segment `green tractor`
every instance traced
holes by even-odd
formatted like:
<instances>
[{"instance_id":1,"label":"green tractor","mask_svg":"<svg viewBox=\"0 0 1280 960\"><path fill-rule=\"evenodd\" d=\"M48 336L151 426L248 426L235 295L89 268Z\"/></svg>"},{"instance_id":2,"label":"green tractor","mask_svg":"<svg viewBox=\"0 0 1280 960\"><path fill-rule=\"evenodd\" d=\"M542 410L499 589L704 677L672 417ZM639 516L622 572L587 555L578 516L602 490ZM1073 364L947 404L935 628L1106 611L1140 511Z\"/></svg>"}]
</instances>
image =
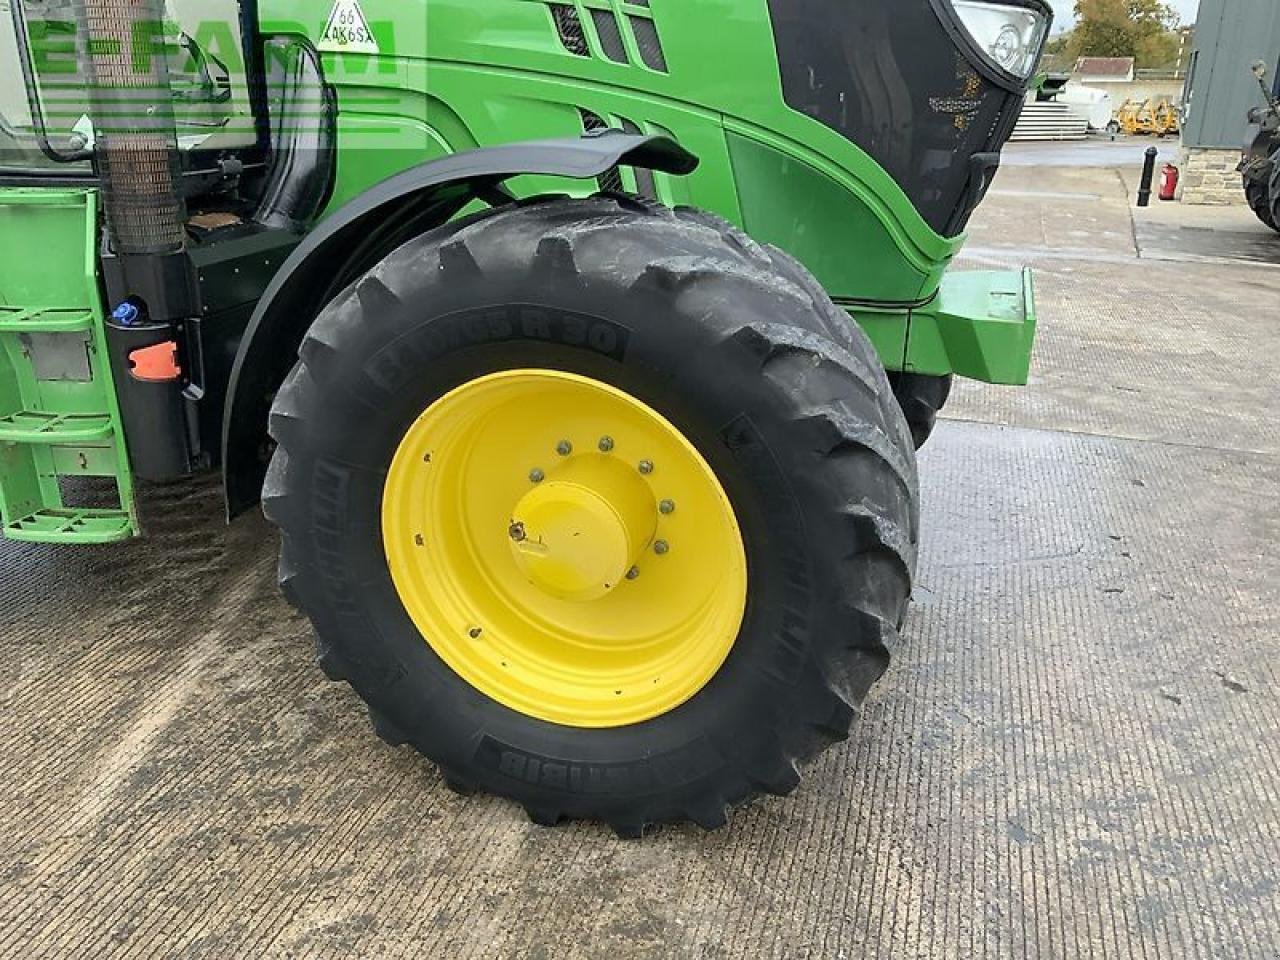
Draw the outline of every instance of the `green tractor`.
<instances>
[{"instance_id":1,"label":"green tractor","mask_svg":"<svg viewBox=\"0 0 1280 960\"><path fill-rule=\"evenodd\" d=\"M280 585L316 628L320 666L361 695L382 738L421 750L454 788L513 797L537 823L593 817L632 837L652 824L688 819L712 829L749 796L794 790L800 764L847 734L869 688L885 670L912 595L920 527L916 458L956 377L1025 384L1036 320L1029 273L949 271L1021 109L1051 22L1043 0L70 0L3 0L0 156L0 508L6 538L45 544L107 544L141 534L134 484L221 470L231 518L260 505L281 533Z\"/></svg>"}]
</instances>

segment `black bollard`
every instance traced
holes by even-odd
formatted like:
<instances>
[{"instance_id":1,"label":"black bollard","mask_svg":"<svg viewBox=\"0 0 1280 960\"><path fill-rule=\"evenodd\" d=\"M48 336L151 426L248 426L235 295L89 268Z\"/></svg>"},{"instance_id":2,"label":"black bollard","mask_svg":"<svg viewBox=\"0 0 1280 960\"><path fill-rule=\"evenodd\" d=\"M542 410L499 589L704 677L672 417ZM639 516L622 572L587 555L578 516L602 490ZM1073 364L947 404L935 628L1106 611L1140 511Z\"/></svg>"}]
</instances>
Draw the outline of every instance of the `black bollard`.
<instances>
[{"instance_id":1,"label":"black bollard","mask_svg":"<svg viewBox=\"0 0 1280 960\"><path fill-rule=\"evenodd\" d=\"M1155 168L1159 150L1153 146L1146 150L1144 167L1138 195L1137 206L1142 207L1149 207Z\"/></svg>"}]
</instances>

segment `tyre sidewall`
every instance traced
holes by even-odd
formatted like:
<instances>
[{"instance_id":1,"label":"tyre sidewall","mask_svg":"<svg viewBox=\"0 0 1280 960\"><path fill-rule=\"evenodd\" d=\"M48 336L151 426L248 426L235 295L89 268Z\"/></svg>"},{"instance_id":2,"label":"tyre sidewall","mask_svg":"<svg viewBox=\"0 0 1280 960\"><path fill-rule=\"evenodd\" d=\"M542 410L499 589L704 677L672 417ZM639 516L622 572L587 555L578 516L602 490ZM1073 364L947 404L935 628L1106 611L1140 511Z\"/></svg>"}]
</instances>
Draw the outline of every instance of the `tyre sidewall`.
<instances>
[{"instance_id":1,"label":"tyre sidewall","mask_svg":"<svg viewBox=\"0 0 1280 960\"><path fill-rule=\"evenodd\" d=\"M597 814L612 802L631 806L647 794L660 795L677 810L682 784L695 796L703 779L723 779L723 767L749 768L754 757L792 751L789 716L804 710L814 668L809 646L849 631L819 598L835 595L841 558L849 549L830 522L840 506L809 469L815 454L789 415L784 398L759 375L759 358L727 337L735 318L721 317L718 326L680 309L672 291L636 291L610 286L549 288L531 297L528 276L487 278L485 299L435 283L399 292L400 306L385 306L362 335L350 337L320 363L323 412L315 418L307 451L291 454L290 470L310 479L309 513L297 525L308 541L305 553L327 594L308 606L321 634L340 638L353 683L432 759L465 768L488 789L535 800L544 795L567 814ZM547 723L513 712L470 687L440 660L407 615L389 576L381 532L382 487L390 461L409 426L430 404L460 384L503 369L562 369L610 383L658 409L692 441L715 470L735 507L748 553L749 601L742 631L725 665L704 689L681 707L643 724L605 730L583 730Z\"/></svg>"}]
</instances>

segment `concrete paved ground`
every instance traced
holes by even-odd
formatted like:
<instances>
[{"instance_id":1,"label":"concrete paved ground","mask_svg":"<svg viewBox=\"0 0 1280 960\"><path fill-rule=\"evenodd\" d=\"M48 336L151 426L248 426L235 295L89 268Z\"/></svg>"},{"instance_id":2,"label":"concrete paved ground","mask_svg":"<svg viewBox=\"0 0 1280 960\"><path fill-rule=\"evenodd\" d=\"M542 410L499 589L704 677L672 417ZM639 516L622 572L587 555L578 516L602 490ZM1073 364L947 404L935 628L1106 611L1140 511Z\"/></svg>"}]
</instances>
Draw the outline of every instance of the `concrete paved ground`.
<instances>
[{"instance_id":1,"label":"concrete paved ground","mask_svg":"<svg viewBox=\"0 0 1280 960\"><path fill-rule=\"evenodd\" d=\"M0 957L568 957L1275 958L1280 948L1280 446L1274 357L1280 349L1280 267L1139 257L1122 177L1113 169L1011 167L975 224L967 267L1033 262L1039 270L1042 335L1032 386L1022 390L962 386L922 464L927 525L918 599L899 655L848 741L815 764L793 798L757 801L716 835L682 826L630 843L591 823L542 830L507 802L450 794L427 762L373 740L356 697L312 667L309 630L275 595L271 538L257 519L224 531L211 485L150 491L151 540L113 549L69 552L0 544L0 567L8 597L0 617Z\"/></svg>"},{"instance_id":2,"label":"concrete paved ground","mask_svg":"<svg viewBox=\"0 0 1280 960\"><path fill-rule=\"evenodd\" d=\"M1054 142L1027 142L1012 144L1005 152L1002 164L1006 167L1030 166L1042 168L1069 167L1084 167L1116 169L1125 166L1141 167L1146 149L1155 146L1159 152L1158 163L1177 162L1180 146L1177 138L1131 137L1120 135L1115 139L1102 135L1095 135L1084 141Z\"/></svg>"}]
</instances>

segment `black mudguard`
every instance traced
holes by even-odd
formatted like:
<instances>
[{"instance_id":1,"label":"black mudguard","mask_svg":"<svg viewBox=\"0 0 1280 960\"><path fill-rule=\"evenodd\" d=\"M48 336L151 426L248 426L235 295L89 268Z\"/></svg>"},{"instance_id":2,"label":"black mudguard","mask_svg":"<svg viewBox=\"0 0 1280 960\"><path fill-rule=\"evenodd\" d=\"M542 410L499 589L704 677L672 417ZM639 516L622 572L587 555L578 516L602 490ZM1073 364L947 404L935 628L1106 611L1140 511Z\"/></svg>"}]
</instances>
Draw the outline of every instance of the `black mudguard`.
<instances>
[{"instance_id":1,"label":"black mudguard","mask_svg":"<svg viewBox=\"0 0 1280 960\"><path fill-rule=\"evenodd\" d=\"M260 300L247 327L232 370L225 409L222 444L225 491L229 517L236 516L257 504L267 463L267 422L272 396L296 361L297 348L317 314L339 293L406 241L445 223L477 199L496 206L513 199L502 184L522 174L592 179L621 164L681 175L694 171L699 160L670 139L608 131L586 137L526 142L456 154L413 168L378 184L326 218L303 241L275 275Z\"/></svg>"}]
</instances>

